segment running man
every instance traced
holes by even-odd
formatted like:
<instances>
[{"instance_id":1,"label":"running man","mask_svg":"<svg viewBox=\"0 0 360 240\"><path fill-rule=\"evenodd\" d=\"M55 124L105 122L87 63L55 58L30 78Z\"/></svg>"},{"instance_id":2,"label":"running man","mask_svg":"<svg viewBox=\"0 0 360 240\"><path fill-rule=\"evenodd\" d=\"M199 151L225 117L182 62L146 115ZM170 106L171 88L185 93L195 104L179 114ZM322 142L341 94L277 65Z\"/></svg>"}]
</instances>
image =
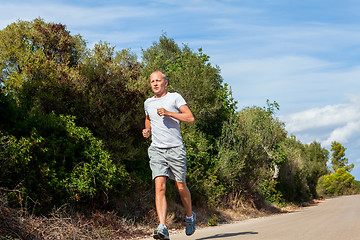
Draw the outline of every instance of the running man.
<instances>
[{"instance_id":1,"label":"running man","mask_svg":"<svg viewBox=\"0 0 360 240\"><path fill-rule=\"evenodd\" d=\"M169 178L175 181L175 183L186 211L186 229L185 231L186 235L192 235L195 231L195 224L196 218L195 214L192 210L191 195L186 183L186 175L187 163L186 154L180 130L180 122L194 124L194 119L193 115L182 96L177 93L171 93L166 91L166 87L168 83L165 73L161 71L155 71L150 76L150 83L155 96L147 99L144 103L146 117L145 122L145 129L141 132L146 139L151 136L152 142L148 150L150 162L150 167L152 171L152 177L155 182L155 201L158 218L160 223L158 227L154 232L153 237L156 239L169 239L169 234L166 226L167 204L165 193L166 191L166 182Z\"/></svg>"}]
</instances>

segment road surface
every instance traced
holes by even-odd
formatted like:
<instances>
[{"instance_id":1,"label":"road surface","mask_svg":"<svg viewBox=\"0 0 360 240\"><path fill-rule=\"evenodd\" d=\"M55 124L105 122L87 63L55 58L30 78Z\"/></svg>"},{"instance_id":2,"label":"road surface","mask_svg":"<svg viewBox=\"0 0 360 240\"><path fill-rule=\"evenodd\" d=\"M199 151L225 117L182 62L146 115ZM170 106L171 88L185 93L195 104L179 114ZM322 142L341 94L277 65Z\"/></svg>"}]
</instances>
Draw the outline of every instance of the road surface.
<instances>
[{"instance_id":1,"label":"road surface","mask_svg":"<svg viewBox=\"0 0 360 240\"><path fill-rule=\"evenodd\" d=\"M183 233L170 235L171 240L257 240L353 240L360 240L360 194L353 196L347 196L329 199L320 203L315 206L308 207L295 212L261 218L251 219L231 224L227 224L219 226L199 229L192 236L188 237Z\"/></svg>"}]
</instances>

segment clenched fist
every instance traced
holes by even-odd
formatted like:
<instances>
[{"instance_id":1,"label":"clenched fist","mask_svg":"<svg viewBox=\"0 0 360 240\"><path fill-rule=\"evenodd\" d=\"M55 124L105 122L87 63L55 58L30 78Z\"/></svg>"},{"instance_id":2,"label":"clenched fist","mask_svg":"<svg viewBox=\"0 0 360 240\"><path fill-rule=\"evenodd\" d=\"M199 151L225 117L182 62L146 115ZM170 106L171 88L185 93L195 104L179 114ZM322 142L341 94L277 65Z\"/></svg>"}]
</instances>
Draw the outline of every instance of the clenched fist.
<instances>
[{"instance_id":1,"label":"clenched fist","mask_svg":"<svg viewBox=\"0 0 360 240\"><path fill-rule=\"evenodd\" d=\"M148 138L149 137L151 132L150 129L144 129L143 128L142 133L145 138Z\"/></svg>"},{"instance_id":2,"label":"clenched fist","mask_svg":"<svg viewBox=\"0 0 360 240\"><path fill-rule=\"evenodd\" d=\"M157 114L160 116L167 116L168 115L168 111L167 110L163 108L159 108L158 110L157 108Z\"/></svg>"}]
</instances>

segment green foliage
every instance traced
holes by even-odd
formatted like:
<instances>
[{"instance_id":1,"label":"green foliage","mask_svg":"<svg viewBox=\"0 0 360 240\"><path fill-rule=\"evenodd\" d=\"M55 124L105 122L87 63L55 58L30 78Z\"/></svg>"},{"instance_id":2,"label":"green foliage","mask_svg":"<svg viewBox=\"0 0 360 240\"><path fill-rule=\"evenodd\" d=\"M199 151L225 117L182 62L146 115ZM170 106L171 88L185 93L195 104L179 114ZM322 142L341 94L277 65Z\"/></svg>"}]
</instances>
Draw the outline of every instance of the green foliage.
<instances>
[{"instance_id":1,"label":"green foliage","mask_svg":"<svg viewBox=\"0 0 360 240\"><path fill-rule=\"evenodd\" d=\"M96 44L93 50L87 50L84 42L80 36L71 36L64 25L51 23L46 23L40 18L30 22L19 21L10 25L0 32L0 39L1 43L0 50L0 78L4 85L4 92L13 96L20 105L29 109L39 109L44 112L76 116L77 125L88 127L94 134L105 142L106 146L119 162L143 158L134 146L142 146L141 137L137 134L141 129L142 121L142 95L132 84L140 73L141 64L137 62L136 57L127 50L115 53L114 48L105 43ZM129 124L126 119L134 119Z\"/></svg>"},{"instance_id":2,"label":"green foliage","mask_svg":"<svg viewBox=\"0 0 360 240\"><path fill-rule=\"evenodd\" d=\"M326 175L321 176L318 181L317 187L317 191L320 196L338 196L342 195L355 194L360 192L359 185L358 181L355 181L353 176L350 173L354 165L352 164L348 165L348 160L345 156L345 152L346 148L339 143L334 141L331 146L332 155L331 162L334 172Z\"/></svg>"},{"instance_id":3,"label":"green foliage","mask_svg":"<svg viewBox=\"0 0 360 240\"><path fill-rule=\"evenodd\" d=\"M108 153L104 149L102 141L95 138L91 132L86 128L75 126L74 117L51 114L45 115L36 112L17 126L24 126L19 137L17 132L0 132L1 145L0 152L0 165L2 170L0 174L0 185L8 189L18 189L22 194L22 199L27 203L31 203L30 199L41 207L42 211L50 210L53 205L57 205L72 201L84 201L88 202L92 199L100 203L106 198L105 194L114 187L115 183L119 180L124 182L123 186L126 187L127 174L123 167L118 167L113 164Z\"/></svg>"},{"instance_id":4,"label":"green foliage","mask_svg":"<svg viewBox=\"0 0 360 240\"><path fill-rule=\"evenodd\" d=\"M264 108L267 112L271 114L275 114L276 111L274 110L280 110L280 106L275 100L272 104L268 98L266 102L267 104L267 108Z\"/></svg>"},{"instance_id":5,"label":"green foliage","mask_svg":"<svg viewBox=\"0 0 360 240\"><path fill-rule=\"evenodd\" d=\"M246 158L242 156L244 148L244 136L241 135L240 129L241 125L237 115L232 115L229 120L229 121L224 124L223 129L222 135L219 141L218 165L221 174L221 178L233 189L241 189L243 181L242 179L246 178L246 173L245 169L246 161L245 163Z\"/></svg>"},{"instance_id":6,"label":"green foliage","mask_svg":"<svg viewBox=\"0 0 360 240\"><path fill-rule=\"evenodd\" d=\"M242 110L232 117L228 123L224 125L222 137L219 142L219 164L225 178L232 184L237 181L242 185L247 185L252 181L270 177L270 171L268 171L270 167L279 166L285 161L284 154L280 147L281 143L286 137L286 132L282 123L269 112L259 107L249 107Z\"/></svg>"},{"instance_id":7,"label":"green foliage","mask_svg":"<svg viewBox=\"0 0 360 240\"><path fill-rule=\"evenodd\" d=\"M349 173L354 167L354 165L352 164L348 165L348 160L349 159L345 158L345 151L346 149L342 144L335 141L333 143L332 141L331 148L332 154L331 163L334 171L335 171L339 168L345 168Z\"/></svg>"},{"instance_id":8,"label":"green foliage","mask_svg":"<svg viewBox=\"0 0 360 240\"><path fill-rule=\"evenodd\" d=\"M103 140L117 162L125 162L132 170L136 169L139 165L133 162L144 158L143 139L140 133L144 125L143 103L144 97L142 93L133 86L135 79L139 76L141 65L136 62L136 58L129 51L115 52L114 47L110 47L108 43L100 43L95 45L93 50L89 52L80 66L80 74L82 78L80 93L84 101L69 113L76 116L80 125L87 126L95 135Z\"/></svg>"},{"instance_id":9,"label":"green foliage","mask_svg":"<svg viewBox=\"0 0 360 240\"><path fill-rule=\"evenodd\" d=\"M208 226L217 226L219 219L216 214L212 214L211 218L208 220Z\"/></svg>"},{"instance_id":10,"label":"green foliage","mask_svg":"<svg viewBox=\"0 0 360 240\"><path fill-rule=\"evenodd\" d=\"M106 193L116 184L117 189L126 189L128 176L123 164L126 160L136 159L140 155L137 146L143 146L140 136L131 138L140 130L139 111L141 94L126 81L127 78L136 78L141 66L129 51L123 51L115 54L113 48L101 43L95 46L93 52L86 50L85 43L80 36L72 36L64 25L45 22L39 18L30 22L22 21L11 24L0 32L0 78L2 90L5 94L1 96L2 111L5 118L1 119L0 125L5 138L12 142L2 153L4 166L9 171L3 171L1 179L7 188L22 188L25 195L42 203L41 208L46 209L48 204L65 202L69 198L80 200L107 199ZM128 118L139 119L130 123L126 122ZM62 117L61 114L76 116L76 119L71 117ZM21 177L17 180L13 177L17 174ZM40 149L35 147L40 145L45 145ZM14 157L13 162L9 161L10 157ZM92 133L101 140L96 140Z\"/></svg>"},{"instance_id":11,"label":"green foliage","mask_svg":"<svg viewBox=\"0 0 360 240\"><path fill-rule=\"evenodd\" d=\"M218 180L214 175L212 157L210 153L211 151L211 146L209 146L208 142L203 132L183 125L182 133L187 153L188 165L188 184L193 191L192 197L195 201L199 201L204 200L210 205L216 205L221 198L224 193L223 188ZM187 131L192 131L192 134L191 134Z\"/></svg>"},{"instance_id":12,"label":"green foliage","mask_svg":"<svg viewBox=\"0 0 360 240\"><path fill-rule=\"evenodd\" d=\"M320 177L328 173L327 165L329 152L325 149L321 147L320 143L314 141L310 144L306 144L305 147L304 170L306 174L306 179L308 187L309 185L309 190L311 194L311 197L317 197L317 193L316 188L318 180Z\"/></svg>"},{"instance_id":13,"label":"green foliage","mask_svg":"<svg viewBox=\"0 0 360 240\"><path fill-rule=\"evenodd\" d=\"M147 167L146 148L140 133L143 125L143 116L142 103L144 99L142 94L133 84L140 73L141 65L129 50L125 50L115 53L114 48L105 43L96 44L93 50L86 49L85 43L80 36L72 36L63 24L47 23L40 19L36 19L30 22L22 21L11 24L0 32L0 77L2 89L8 99L14 99L16 103L11 100L12 105L19 106L24 113L24 117L33 112L40 111L46 114L67 115L76 116L74 123L90 130L97 138L102 140L103 148L110 154L105 158L111 158L117 168L122 169L125 162L127 171L140 171L133 176L141 176L149 173L144 169ZM9 120L5 120L1 123L5 129L17 130L15 124L20 124L18 120L11 121L12 115ZM76 180L71 188L80 188L88 193L95 192L92 188ZM75 170L89 176L95 173L90 173L87 164L79 164ZM97 170L102 170L100 165ZM72 179L77 178L74 174ZM2 116L10 115L6 113ZM10 104L6 105L11 108Z\"/></svg>"},{"instance_id":14,"label":"green foliage","mask_svg":"<svg viewBox=\"0 0 360 240\"><path fill-rule=\"evenodd\" d=\"M71 78L77 78L75 70L78 63L83 55L85 43L80 36L71 36L69 31L66 30L65 26L60 24L46 23L40 19L35 19L33 22L21 21L11 24L4 29L0 31L0 82L4 84L5 88L3 90L7 93L12 93L14 98L28 108L37 107L48 109L66 97L66 93L73 92L64 84L69 82Z\"/></svg>"},{"instance_id":15,"label":"green foliage","mask_svg":"<svg viewBox=\"0 0 360 240\"><path fill-rule=\"evenodd\" d=\"M290 165L288 160L290 155L285 144L286 136L286 132L283 123L278 120L274 115L274 107L278 108L278 104L270 105L268 101L268 108L255 107L248 107L231 116L228 121L224 124L218 146L219 150L217 166L219 166L219 177L233 193L244 193L249 195L247 197L253 198L256 193L263 195L266 200L273 203L282 204L284 194L279 186L283 185L281 175L279 181L277 180L281 169ZM288 198L287 194L284 198Z\"/></svg>"},{"instance_id":16,"label":"green foliage","mask_svg":"<svg viewBox=\"0 0 360 240\"><path fill-rule=\"evenodd\" d=\"M287 160L280 170L277 188L283 193L283 198L292 202L298 202L307 201L318 196L316 190L317 182L320 177L328 172L326 164L328 160L328 152L326 149L322 148L320 144L316 142L309 144L303 144L299 141L297 141L295 136L291 136L286 139L284 143L284 149L287 153L286 158Z\"/></svg>"},{"instance_id":17,"label":"green foliage","mask_svg":"<svg viewBox=\"0 0 360 240\"><path fill-rule=\"evenodd\" d=\"M352 187L352 191L351 194L360 194L360 181L354 180Z\"/></svg>"},{"instance_id":18,"label":"green foliage","mask_svg":"<svg viewBox=\"0 0 360 240\"><path fill-rule=\"evenodd\" d=\"M344 168L339 168L335 171L336 172L331 174L325 175L319 178L317 190L320 196L337 196L351 194L354 192L358 192L359 191L358 184L354 179L354 177Z\"/></svg>"},{"instance_id":19,"label":"green foliage","mask_svg":"<svg viewBox=\"0 0 360 240\"><path fill-rule=\"evenodd\" d=\"M282 193L277 189L277 185L278 183L276 180L272 179L273 180L264 179L262 183L260 183L259 187L261 192L263 195L266 201L270 203L276 204L279 206L284 206L284 201Z\"/></svg>"}]
</instances>

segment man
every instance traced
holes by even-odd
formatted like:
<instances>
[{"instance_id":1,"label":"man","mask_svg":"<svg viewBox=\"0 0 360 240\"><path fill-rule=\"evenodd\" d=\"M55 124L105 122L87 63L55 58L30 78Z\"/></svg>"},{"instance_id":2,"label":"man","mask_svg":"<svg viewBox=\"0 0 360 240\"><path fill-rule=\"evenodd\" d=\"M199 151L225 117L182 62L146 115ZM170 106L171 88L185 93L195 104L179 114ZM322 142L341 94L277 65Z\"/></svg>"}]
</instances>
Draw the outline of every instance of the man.
<instances>
[{"instance_id":1,"label":"man","mask_svg":"<svg viewBox=\"0 0 360 240\"><path fill-rule=\"evenodd\" d=\"M160 223L153 236L156 239L169 239L169 234L166 225L167 204L165 195L167 178L174 179L186 212L186 235L192 235L195 231L195 215L192 210L191 195L186 183L186 171L187 165L186 154L180 131L180 122L194 123L194 118L185 101L180 94L167 92L166 87L168 83L166 76L162 71L154 71L150 77L150 83L155 96L146 100L144 104L146 116L145 123L145 129L141 132L145 138L152 136L152 143L148 150L148 154L150 159L150 167L152 171L152 177L155 182L155 200L158 217Z\"/></svg>"}]
</instances>

